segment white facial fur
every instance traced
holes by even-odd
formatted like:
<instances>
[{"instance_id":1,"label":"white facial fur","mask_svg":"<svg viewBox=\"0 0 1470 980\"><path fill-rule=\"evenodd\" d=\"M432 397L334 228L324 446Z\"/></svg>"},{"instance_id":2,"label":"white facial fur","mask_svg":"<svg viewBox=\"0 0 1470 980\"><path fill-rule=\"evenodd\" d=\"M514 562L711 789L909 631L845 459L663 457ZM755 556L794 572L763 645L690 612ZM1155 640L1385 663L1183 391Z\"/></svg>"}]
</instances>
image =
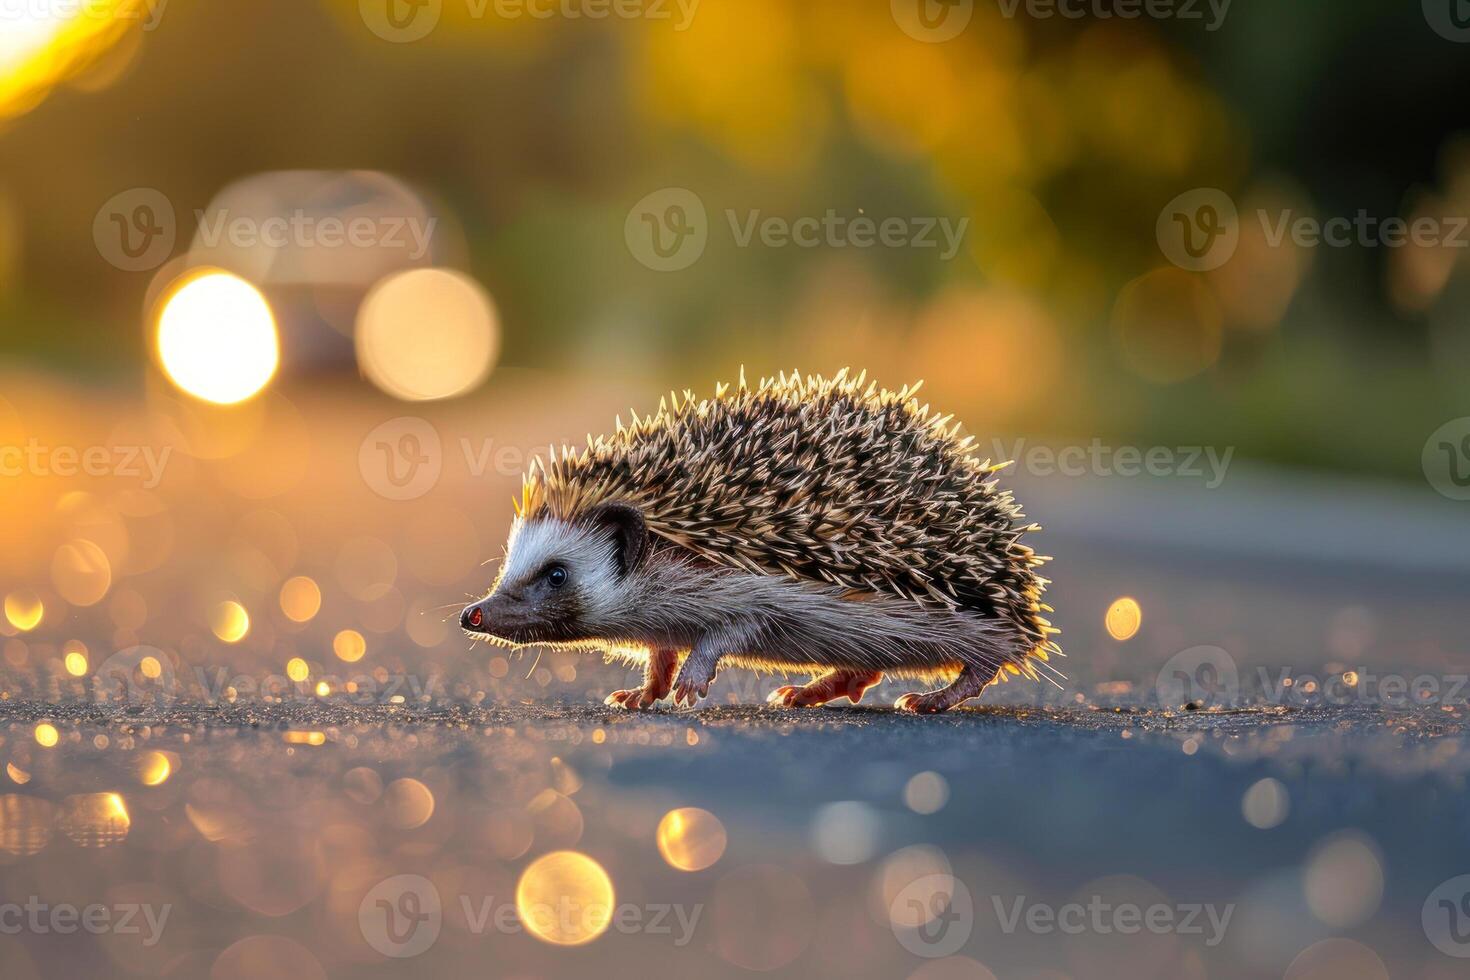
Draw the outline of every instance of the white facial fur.
<instances>
[{"instance_id":1,"label":"white facial fur","mask_svg":"<svg viewBox=\"0 0 1470 980\"><path fill-rule=\"evenodd\" d=\"M507 555L495 589L508 588L516 592L533 580L553 561L564 565L570 573L570 584L581 598L584 615L592 621L611 613L622 593L615 557L615 545L611 534L552 518L540 518L529 521L517 517L512 527L507 547Z\"/></svg>"}]
</instances>

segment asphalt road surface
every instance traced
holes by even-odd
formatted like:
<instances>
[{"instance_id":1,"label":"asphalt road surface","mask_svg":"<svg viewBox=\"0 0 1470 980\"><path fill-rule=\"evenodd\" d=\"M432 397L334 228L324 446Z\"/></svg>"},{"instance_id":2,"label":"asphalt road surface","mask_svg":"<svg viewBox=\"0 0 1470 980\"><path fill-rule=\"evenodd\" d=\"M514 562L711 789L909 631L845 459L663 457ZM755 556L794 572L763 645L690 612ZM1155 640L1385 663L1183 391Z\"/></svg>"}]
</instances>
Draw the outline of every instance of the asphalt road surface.
<instances>
[{"instance_id":1,"label":"asphalt road surface","mask_svg":"<svg viewBox=\"0 0 1470 980\"><path fill-rule=\"evenodd\" d=\"M885 708L906 686L886 683L869 704L790 711L759 704L768 680L723 673L704 707L631 714L601 706L600 695L629 682L626 670L588 659L574 670L514 660L490 675L453 676L427 693L228 695L98 700L77 683L35 676L7 687L0 709L0 977L124 975L215 978L703 976L998 978L1399 978L1435 980L1464 976L1470 947L1470 752L1466 731L1463 530L1458 521L1414 525L1401 552L1321 539L1394 505L1393 499L1335 500L1331 522L1313 521L1324 502L1297 487L1287 499L1237 499L1212 511L1241 529L1257 511L1278 515L1279 536L1201 527L1172 489L1090 501L1090 518L1073 520L1041 487L1026 492L1048 527L1054 599L1069 655L1065 690L1010 684L947 716L915 718ZM1126 642L1107 635L1103 611L1123 593L1139 599L1145 628ZM83 929L63 910L100 906Z\"/></svg>"}]
</instances>

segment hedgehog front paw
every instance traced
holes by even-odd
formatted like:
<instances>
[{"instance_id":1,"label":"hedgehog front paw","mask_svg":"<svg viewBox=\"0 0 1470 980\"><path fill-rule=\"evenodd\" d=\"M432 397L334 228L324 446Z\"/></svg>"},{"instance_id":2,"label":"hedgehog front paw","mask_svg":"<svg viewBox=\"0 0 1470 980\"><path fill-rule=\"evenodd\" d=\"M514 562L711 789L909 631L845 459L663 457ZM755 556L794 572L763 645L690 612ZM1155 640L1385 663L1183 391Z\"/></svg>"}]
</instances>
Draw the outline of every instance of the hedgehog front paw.
<instances>
[{"instance_id":1,"label":"hedgehog front paw","mask_svg":"<svg viewBox=\"0 0 1470 980\"><path fill-rule=\"evenodd\" d=\"M846 697L854 704L859 704L867 689L882 681L882 672L840 669L834 670L804 686L781 686L766 698L769 704L791 707L810 707L819 706Z\"/></svg>"},{"instance_id":2,"label":"hedgehog front paw","mask_svg":"<svg viewBox=\"0 0 1470 980\"><path fill-rule=\"evenodd\" d=\"M787 685L778 688L766 697L769 704L787 707L808 706L811 702L803 700L804 687L800 686Z\"/></svg>"},{"instance_id":3,"label":"hedgehog front paw","mask_svg":"<svg viewBox=\"0 0 1470 980\"><path fill-rule=\"evenodd\" d=\"M613 707L619 707L629 710L643 710L652 707L662 696L657 691L646 688L632 689L615 691L606 698L604 704Z\"/></svg>"}]
</instances>

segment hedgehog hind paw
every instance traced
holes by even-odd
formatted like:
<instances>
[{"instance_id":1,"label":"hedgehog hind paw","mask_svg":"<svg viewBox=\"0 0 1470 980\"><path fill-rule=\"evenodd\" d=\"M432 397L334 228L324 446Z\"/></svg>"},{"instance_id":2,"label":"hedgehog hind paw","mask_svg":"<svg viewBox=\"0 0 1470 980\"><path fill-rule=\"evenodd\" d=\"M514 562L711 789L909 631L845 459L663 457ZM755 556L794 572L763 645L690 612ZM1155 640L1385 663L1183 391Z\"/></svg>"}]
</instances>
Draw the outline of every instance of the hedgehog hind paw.
<instances>
[{"instance_id":1,"label":"hedgehog hind paw","mask_svg":"<svg viewBox=\"0 0 1470 980\"><path fill-rule=\"evenodd\" d=\"M926 693L911 693L901 696L895 703L895 708L902 712L921 714L933 714L946 711L980 694L993 675L974 664L965 664L956 680L947 687L940 690Z\"/></svg>"},{"instance_id":2,"label":"hedgehog hind paw","mask_svg":"<svg viewBox=\"0 0 1470 980\"><path fill-rule=\"evenodd\" d=\"M956 705L960 702L950 696L946 690L925 693L910 693L900 696L895 703L895 708L901 712L917 714L931 714L943 712Z\"/></svg>"}]
</instances>

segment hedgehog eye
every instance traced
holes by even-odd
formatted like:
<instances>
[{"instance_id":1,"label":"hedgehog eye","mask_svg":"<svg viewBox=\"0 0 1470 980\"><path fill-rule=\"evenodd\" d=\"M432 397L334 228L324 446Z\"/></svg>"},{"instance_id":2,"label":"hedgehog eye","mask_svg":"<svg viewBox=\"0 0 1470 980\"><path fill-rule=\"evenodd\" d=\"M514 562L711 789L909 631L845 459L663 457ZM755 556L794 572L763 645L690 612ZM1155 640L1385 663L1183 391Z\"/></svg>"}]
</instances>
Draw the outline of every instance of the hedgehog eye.
<instances>
[{"instance_id":1,"label":"hedgehog eye","mask_svg":"<svg viewBox=\"0 0 1470 980\"><path fill-rule=\"evenodd\" d=\"M557 564L549 567L545 573L546 579L552 588L561 588L567 581L569 577L569 573L565 566Z\"/></svg>"}]
</instances>

